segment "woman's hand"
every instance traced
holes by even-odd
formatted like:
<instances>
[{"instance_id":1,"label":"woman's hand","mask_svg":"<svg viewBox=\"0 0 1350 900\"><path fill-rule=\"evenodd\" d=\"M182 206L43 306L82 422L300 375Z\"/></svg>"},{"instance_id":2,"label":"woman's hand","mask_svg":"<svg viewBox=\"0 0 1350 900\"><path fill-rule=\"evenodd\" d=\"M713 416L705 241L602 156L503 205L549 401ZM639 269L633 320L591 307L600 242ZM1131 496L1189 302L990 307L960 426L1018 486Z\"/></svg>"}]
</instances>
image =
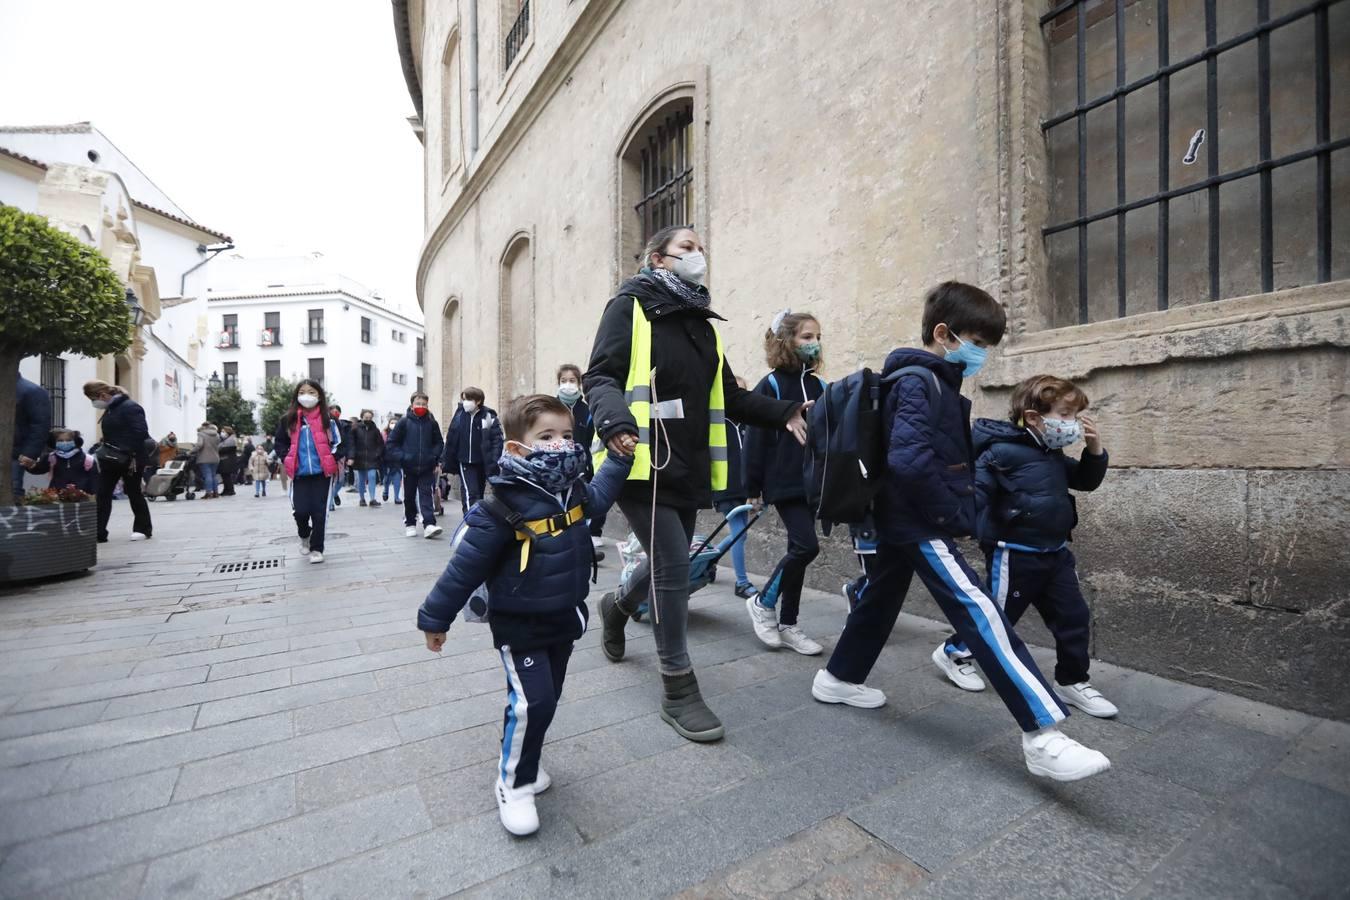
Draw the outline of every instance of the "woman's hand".
<instances>
[{"instance_id":1,"label":"woman's hand","mask_svg":"<svg viewBox=\"0 0 1350 900\"><path fill-rule=\"evenodd\" d=\"M606 443L609 450L619 456L632 456L638 443L638 439L636 435L629 433L623 433L613 437Z\"/></svg>"},{"instance_id":2,"label":"woman's hand","mask_svg":"<svg viewBox=\"0 0 1350 900\"><path fill-rule=\"evenodd\" d=\"M807 424L804 417L814 405L815 401L808 401L798 407L792 416L785 425L785 429L791 433L798 443L804 446L807 441Z\"/></svg>"}]
</instances>

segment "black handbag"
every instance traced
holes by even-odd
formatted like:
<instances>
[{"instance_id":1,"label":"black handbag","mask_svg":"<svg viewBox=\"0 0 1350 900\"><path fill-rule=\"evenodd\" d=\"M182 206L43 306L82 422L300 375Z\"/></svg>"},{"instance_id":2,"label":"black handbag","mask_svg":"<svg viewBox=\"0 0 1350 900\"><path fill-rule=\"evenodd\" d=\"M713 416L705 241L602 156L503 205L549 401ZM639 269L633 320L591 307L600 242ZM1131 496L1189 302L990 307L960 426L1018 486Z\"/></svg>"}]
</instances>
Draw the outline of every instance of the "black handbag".
<instances>
[{"instance_id":1,"label":"black handbag","mask_svg":"<svg viewBox=\"0 0 1350 900\"><path fill-rule=\"evenodd\" d=\"M133 461L131 452L116 446L105 441L99 444L94 455L100 466L123 468L129 467Z\"/></svg>"}]
</instances>

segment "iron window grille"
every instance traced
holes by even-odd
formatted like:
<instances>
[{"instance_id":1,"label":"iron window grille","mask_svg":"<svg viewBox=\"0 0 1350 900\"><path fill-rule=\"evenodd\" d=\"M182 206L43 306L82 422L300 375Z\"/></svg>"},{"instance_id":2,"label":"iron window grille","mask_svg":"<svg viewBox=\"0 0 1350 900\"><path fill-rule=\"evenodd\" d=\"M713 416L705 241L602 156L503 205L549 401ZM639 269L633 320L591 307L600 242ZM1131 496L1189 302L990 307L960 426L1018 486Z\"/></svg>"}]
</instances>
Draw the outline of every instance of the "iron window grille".
<instances>
[{"instance_id":1,"label":"iron window grille","mask_svg":"<svg viewBox=\"0 0 1350 900\"><path fill-rule=\"evenodd\" d=\"M324 313L322 309L309 310L308 315L308 324L307 339L306 343L313 344L319 344L324 343Z\"/></svg>"},{"instance_id":2,"label":"iron window grille","mask_svg":"<svg viewBox=\"0 0 1350 900\"><path fill-rule=\"evenodd\" d=\"M641 221L643 242L665 227L689 224L693 219L693 193L694 157L692 145L693 105L684 105L672 111L652 130L640 152L639 162L641 198L634 207Z\"/></svg>"},{"instance_id":3,"label":"iron window grille","mask_svg":"<svg viewBox=\"0 0 1350 900\"><path fill-rule=\"evenodd\" d=\"M1329 8L1344 0L1317 0L1272 18L1269 0L1254 0L1256 26L1219 40L1217 0L1204 0L1204 48L1173 62L1170 57L1169 0L1155 0L1157 67L1147 74L1126 82L1125 8L1137 0L1063 0L1042 16L1039 23L1051 43L1073 23L1075 48L1075 104L1046 118L1040 127L1048 140L1053 129L1072 123L1076 128L1077 174L1076 216L1044 227L1043 238L1076 230L1076 283L1078 322L1089 322L1088 226L1114 218L1116 226L1116 316L1127 316L1126 214L1156 207L1156 300L1159 311L1169 308L1169 202L1203 190L1207 206L1207 300L1218 300L1222 295L1220 186L1243 179L1258 178L1259 269L1262 292L1274 291L1274 229L1272 174L1275 170L1315 158L1316 281L1323 284L1332 278L1332 153L1350 146L1350 136L1331 137ZM1271 103L1271 34L1313 16L1313 143L1275 158L1272 154ZM1256 65L1259 160L1253 164L1222 170L1220 166L1220 58L1254 41L1257 45ZM1132 94L1157 85L1157 191L1131 200L1126 191L1126 101ZM1203 148L1205 177L1175 187L1170 166L1178 155L1170 129L1171 78L1200 64L1205 67L1205 126L1190 135L1175 135L1188 141L1184 164L1194 164ZM1115 123L1115 203L1107 208L1091 212L1088 203L1088 113L1114 103ZM1113 14L1115 29L1114 88L1088 99L1087 27ZM1238 6L1225 4L1225 14Z\"/></svg>"},{"instance_id":4,"label":"iron window grille","mask_svg":"<svg viewBox=\"0 0 1350 900\"><path fill-rule=\"evenodd\" d=\"M511 66L523 47L530 30L530 0L523 0L516 18L505 39L504 61L504 70L509 70Z\"/></svg>"},{"instance_id":5,"label":"iron window grille","mask_svg":"<svg viewBox=\"0 0 1350 900\"><path fill-rule=\"evenodd\" d=\"M40 373L41 385L48 393L50 400L51 422L55 425L65 425L66 377L66 361L58 356L43 355L41 359Z\"/></svg>"}]
</instances>

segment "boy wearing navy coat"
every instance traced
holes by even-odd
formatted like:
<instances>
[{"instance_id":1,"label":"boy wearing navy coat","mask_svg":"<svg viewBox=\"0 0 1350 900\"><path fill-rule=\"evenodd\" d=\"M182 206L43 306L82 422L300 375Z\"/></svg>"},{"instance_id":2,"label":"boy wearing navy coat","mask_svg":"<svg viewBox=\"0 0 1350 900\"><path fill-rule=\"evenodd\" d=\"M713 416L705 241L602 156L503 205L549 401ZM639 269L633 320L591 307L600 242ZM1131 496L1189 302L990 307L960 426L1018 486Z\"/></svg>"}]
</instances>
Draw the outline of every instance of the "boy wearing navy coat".
<instances>
[{"instance_id":1,"label":"boy wearing navy coat","mask_svg":"<svg viewBox=\"0 0 1350 900\"><path fill-rule=\"evenodd\" d=\"M1050 375L1037 375L1022 382L1013 389L1008 420L980 419L973 426L978 514L976 533L986 556L989 592L1014 626L1029 606L1035 606L1055 639L1057 658L1054 689L1062 700L1095 717L1112 717L1119 711L1089 683L1089 610L1079 587L1075 557L1068 545L1079 517L1071 490L1094 491L1104 479L1109 463L1094 420L1083 412L1090 405L1086 394L1073 383ZM985 684L974 671L968 651L955 634L932 654L936 665L956 684L966 690L982 690ZM1078 460L1065 454L1062 449L1084 439L1086 448Z\"/></svg>"},{"instance_id":2,"label":"boy wearing navy coat","mask_svg":"<svg viewBox=\"0 0 1350 900\"><path fill-rule=\"evenodd\" d=\"M442 458L443 444L439 425L429 409L427 394L420 392L412 394L407 413L395 426L386 443L385 455L399 466L402 472L405 506L405 536L417 537L417 517L420 509L424 538L433 539L444 531L436 522L433 498L436 469Z\"/></svg>"},{"instance_id":3,"label":"boy wearing navy coat","mask_svg":"<svg viewBox=\"0 0 1350 900\"><path fill-rule=\"evenodd\" d=\"M586 518L604 513L617 499L633 460L610 455L589 484L585 480L590 450L574 442L572 413L555 396L533 395L513 400L504 416L505 450L499 461L500 474L492 478L493 496L473 506L453 537L450 562L419 609L417 623L430 650L441 652L450 624L480 585L487 585L490 629L507 676L507 697L500 762L494 789L503 826L514 835L531 835L540 827L534 796L548 789L552 781L539 765L541 749L558 702L574 642L585 632L590 613L585 602L593 562Z\"/></svg>"},{"instance_id":4,"label":"boy wearing navy coat","mask_svg":"<svg viewBox=\"0 0 1350 900\"><path fill-rule=\"evenodd\" d=\"M880 654L895 623L913 577L919 577L984 672L1023 731L1022 744L1029 772L1062 781L1079 780L1109 769L1109 759L1058 731L1068 711L1051 689L1002 610L981 587L981 579L964 559L954 539L972 534L976 517L974 456L969 425L970 402L959 394L963 378L974 375L1006 329L1005 310L982 289L958 282L944 282L927 293L922 322L923 349L898 348L888 356L882 375L892 380L882 408L887 444L885 477L874 505L878 544L867 586L849 616L826 668L818 672L811 692L818 701L872 709L886 703L885 694L863 684Z\"/></svg>"}]
</instances>

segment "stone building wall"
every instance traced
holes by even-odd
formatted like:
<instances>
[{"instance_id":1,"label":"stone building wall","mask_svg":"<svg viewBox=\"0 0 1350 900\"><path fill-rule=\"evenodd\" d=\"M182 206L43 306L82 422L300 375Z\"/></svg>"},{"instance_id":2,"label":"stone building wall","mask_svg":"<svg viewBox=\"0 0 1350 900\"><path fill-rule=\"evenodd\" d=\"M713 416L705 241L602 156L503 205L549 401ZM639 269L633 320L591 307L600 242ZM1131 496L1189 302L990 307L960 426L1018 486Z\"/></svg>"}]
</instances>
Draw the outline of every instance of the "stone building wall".
<instances>
[{"instance_id":1,"label":"stone building wall","mask_svg":"<svg viewBox=\"0 0 1350 900\"><path fill-rule=\"evenodd\" d=\"M1076 325L1041 232L1066 186L1039 124L1058 100L1051 48L1038 22L1048 5L1037 0L914 0L901 16L884 0L828 5L782 0L768 17L754 4L594 0L541 4L527 48L510 72L495 70L500 9L480 0L481 140L475 155L462 143L468 78L461 67L445 78L444 59L463 60L463 26L455 0L412 3L426 109L428 238L417 283L428 323L428 387L447 410L463 384L479 384L494 400L529 385L550 390L558 362L585 362L597 318L619 277L632 269L633 189L623 155L649 114L675 99L689 98L695 119L694 221L708 243L711 287L735 368L753 382L763 372L762 334L774 311L786 306L820 315L831 374L878 362L891 346L916 342L923 289L947 277L978 282L1009 307L1010 335L972 386L978 415L999 415L1016 381L1045 370L1078 379L1094 400L1115 468L1101 490L1080 502L1084 519L1074 544L1095 618L1095 656L1343 719L1350 716L1350 677L1338 662L1350 648L1350 593L1338 576L1350 558L1350 407L1346 387L1350 281L1314 286L1282 274L1277 293L1182 304L1160 313L1131 286L1130 317ZM856 567L843 542L835 538L809 575L811 585L833 591ZM783 545L769 517L751 540L752 569L767 573ZM1332 7L1333 70L1349 67L1350 3ZM1280 259L1307 259L1307 229L1281 230ZM908 608L937 614L920 589ZM1338 239L1334 278L1350 276ZM1343 180L1349 151L1338 152L1333 171ZM1350 117L1337 114L1334 138L1343 137ZM1297 43L1275 42L1278 53L1301 53ZM1045 639L1039 623L1026 623L1029 638ZM1142 0L1129 4L1131 17L1148 15ZM444 152L447 136L466 152Z\"/></svg>"}]
</instances>

